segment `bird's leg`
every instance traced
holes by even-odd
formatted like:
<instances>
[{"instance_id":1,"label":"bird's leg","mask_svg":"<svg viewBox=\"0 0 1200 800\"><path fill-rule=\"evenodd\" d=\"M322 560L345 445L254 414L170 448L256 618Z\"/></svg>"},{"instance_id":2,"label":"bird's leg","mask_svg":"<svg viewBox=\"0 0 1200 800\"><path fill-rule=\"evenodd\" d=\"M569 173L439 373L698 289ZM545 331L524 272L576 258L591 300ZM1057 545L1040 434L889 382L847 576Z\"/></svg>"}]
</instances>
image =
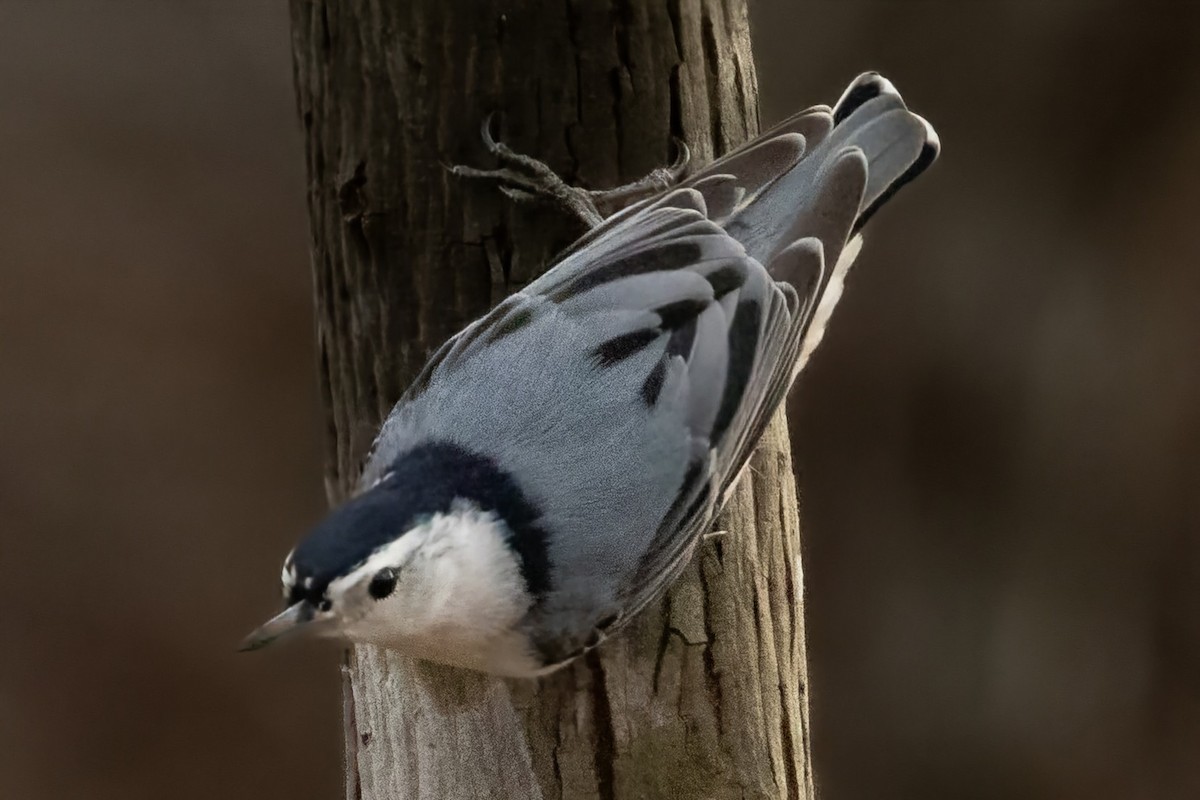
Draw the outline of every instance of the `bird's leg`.
<instances>
[{"instance_id":1,"label":"bird's leg","mask_svg":"<svg viewBox=\"0 0 1200 800\"><path fill-rule=\"evenodd\" d=\"M672 166L656 169L640 180L612 189L592 191L569 185L543 162L516 152L492 136L490 115L483 123L482 136L485 147L500 164L499 168L487 170L460 165L448 166L450 172L458 177L485 179L495 182L506 196L517 201L539 199L553 203L581 221L590 229L600 224L606 216L599 211L601 206L615 211L626 204L657 194L669 188L683 175L691 155L683 141L675 140L679 154Z\"/></svg>"},{"instance_id":2,"label":"bird's leg","mask_svg":"<svg viewBox=\"0 0 1200 800\"><path fill-rule=\"evenodd\" d=\"M690 152L683 140L673 139L676 145L678 156L670 166L656 168L638 180L606 190L592 190L587 193L595 203L610 207L616 210L629 204L666 191L679 181L685 172L690 160Z\"/></svg>"},{"instance_id":3,"label":"bird's leg","mask_svg":"<svg viewBox=\"0 0 1200 800\"><path fill-rule=\"evenodd\" d=\"M485 147L500 164L500 168L487 170L460 165L449 166L449 172L460 177L493 180L505 195L516 201L524 201L537 198L549 201L563 208L573 216L579 219L590 229L600 224L604 219L589 194L584 190L568 185L546 164L531 157L517 153L503 143L495 140L491 132L491 115L483 121L481 133Z\"/></svg>"}]
</instances>

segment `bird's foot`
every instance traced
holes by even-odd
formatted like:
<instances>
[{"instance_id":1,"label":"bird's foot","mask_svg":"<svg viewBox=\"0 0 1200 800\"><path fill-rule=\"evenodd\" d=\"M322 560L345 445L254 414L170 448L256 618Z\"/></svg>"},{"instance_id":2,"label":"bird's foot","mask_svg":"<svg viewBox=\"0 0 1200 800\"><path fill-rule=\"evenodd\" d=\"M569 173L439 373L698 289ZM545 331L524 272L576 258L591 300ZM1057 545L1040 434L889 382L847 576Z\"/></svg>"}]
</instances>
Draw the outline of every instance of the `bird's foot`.
<instances>
[{"instance_id":1,"label":"bird's foot","mask_svg":"<svg viewBox=\"0 0 1200 800\"><path fill-rule=\"evenodd\" d=\"M555 204L580 221L589 229L598 226L606 216L601 210L616 211L628 204L660 193L674 185L685 173L691 154L683 141L675 139L678 157L669 167L658 168L637 181L607 190L588 190L569 185L544 162L516 152L503 143L496 141L491 132L491 115L482 124L482 137L485 147L500 165L497 169L482 169L461 165L448 166L448 171L459 177L494 181L504 194L515 201L541 200Z\"/></svg>"}]
</instances>

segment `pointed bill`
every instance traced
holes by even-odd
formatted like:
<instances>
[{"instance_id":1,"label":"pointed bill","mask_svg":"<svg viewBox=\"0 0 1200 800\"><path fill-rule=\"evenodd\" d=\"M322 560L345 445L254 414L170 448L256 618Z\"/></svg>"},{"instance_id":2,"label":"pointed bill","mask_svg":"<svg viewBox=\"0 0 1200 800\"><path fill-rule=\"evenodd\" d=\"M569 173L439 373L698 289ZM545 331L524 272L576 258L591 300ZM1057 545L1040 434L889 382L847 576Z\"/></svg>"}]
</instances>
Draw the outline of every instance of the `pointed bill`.
<instances>
[{"instance_id":1,"label":"pointed bill","mask_svg":"<svg viewBox=\"0 0 1200 800\"><path fill-rule=\"evenodd\" d=\"M301 628L313 619L313 606L304 600L294 604L253 631L240 644L238 650L242 652L256 650L265 646L284 635Z\"/></svg>"}]
</instances>

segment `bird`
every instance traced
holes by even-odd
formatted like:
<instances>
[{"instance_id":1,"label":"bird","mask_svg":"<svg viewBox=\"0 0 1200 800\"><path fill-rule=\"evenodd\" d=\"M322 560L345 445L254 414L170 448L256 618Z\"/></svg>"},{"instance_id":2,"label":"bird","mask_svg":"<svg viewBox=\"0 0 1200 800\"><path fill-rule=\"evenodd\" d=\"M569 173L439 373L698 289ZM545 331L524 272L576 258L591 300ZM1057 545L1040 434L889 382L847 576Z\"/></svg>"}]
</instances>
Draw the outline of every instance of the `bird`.
<instances>
[{"instance_id":1,"label":"bird","mask_svg":"<svg viewBox=\"0 0 1200 800\"><path fill-rule=\"evenodd\" d=\"M632 188L646 196L605 217L594 209L598 195L567 187L541 164L492 141L485 122L485 142L508 166L495 172L461 169L458 174L496 177L513 197L546 196L562 201L591 227L544 273L438 348L381 425L353 496L326 515L287 556L281 570L285 609L245 638L241 649L256 649L297 630L387 648L414 658L506 677L533 678L561 668L617 633L679 577L739 479L765 427L822 338L862 241L861 228L883 204L936 160L941 144L931 124L909 110L891 82L871 71L854 79L836 104L802 111L686 178L666 170Z\"/></svg>"}]
</instances>

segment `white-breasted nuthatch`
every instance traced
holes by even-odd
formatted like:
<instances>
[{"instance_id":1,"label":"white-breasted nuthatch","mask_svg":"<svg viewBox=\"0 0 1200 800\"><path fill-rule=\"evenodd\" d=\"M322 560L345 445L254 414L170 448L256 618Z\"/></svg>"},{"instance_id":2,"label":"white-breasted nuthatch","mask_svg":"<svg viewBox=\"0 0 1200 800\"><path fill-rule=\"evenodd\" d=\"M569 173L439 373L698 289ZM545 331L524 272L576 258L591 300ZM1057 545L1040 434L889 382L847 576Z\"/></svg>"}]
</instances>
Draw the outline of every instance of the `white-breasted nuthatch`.
<instances>
[{"instance_id":1,"label":"white-breasted nuthatch","mask_svg":"<svg viewBox=\"0 0 1200 800\"><path fill-rule=\"evenodd\" d=\"M679 575L742 470L768 421L820 340L861 240L857 232L882 203L935 160L940 144L931 126L910 112L888 80L869 72L852 83L836 106L803 111L686 180L600 221L586 194L494 174L512 190L553 195L596 223L551 269L440 347L384 422L353 498L329 514L287 557L282 571L286 610L245 639L251 650L297 628L388 647L416 657L506 676L535 676L566 664L620 628ZM492 142L492 151L514 166L538 165Z\"/></svg>"}]
</instances>

